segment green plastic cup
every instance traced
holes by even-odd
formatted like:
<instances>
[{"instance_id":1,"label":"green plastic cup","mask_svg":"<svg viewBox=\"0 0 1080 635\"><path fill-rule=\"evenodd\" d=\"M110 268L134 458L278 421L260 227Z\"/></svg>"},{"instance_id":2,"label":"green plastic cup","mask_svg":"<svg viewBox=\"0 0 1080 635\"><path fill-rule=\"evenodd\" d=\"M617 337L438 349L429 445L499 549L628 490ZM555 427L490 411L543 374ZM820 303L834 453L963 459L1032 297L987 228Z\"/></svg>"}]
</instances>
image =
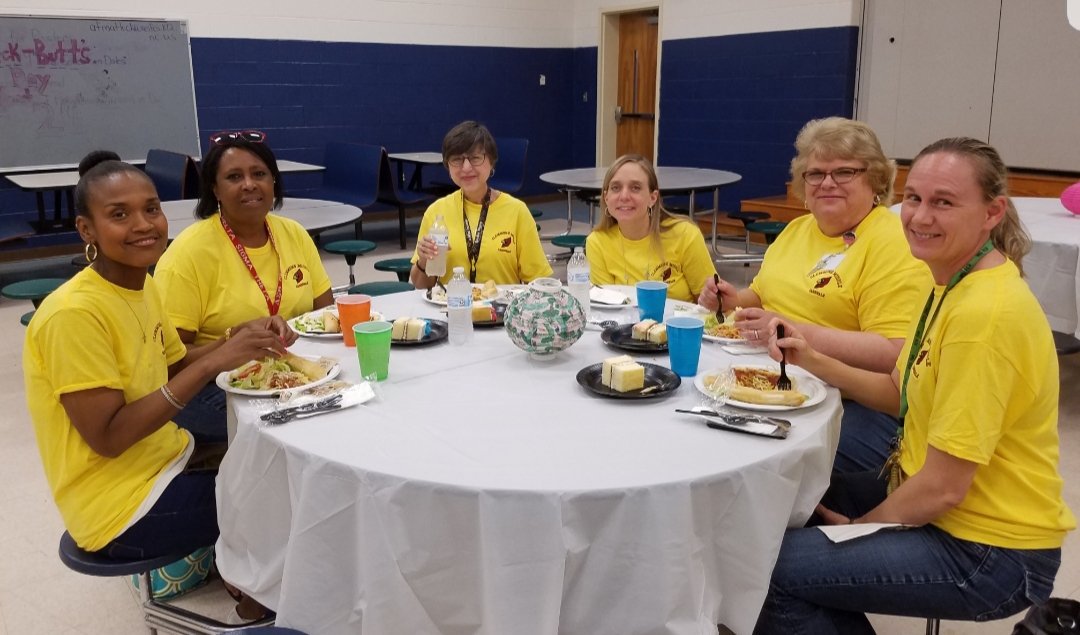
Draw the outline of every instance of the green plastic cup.
<instances>
[{"instance_id":1,"label":"green plastic cup","mask_svg":"<svg viewBox=\"0 0 1080 635\"><path fill-rule=\"evenodd\" d=\"M353 332L355 339L360 368L362 377L367 379L374 375L377 381L384 381L388 376L388 370L391 341L392 323L384 321L372 321L357 324L353 326Z\"/></svg>"}]
</instances>

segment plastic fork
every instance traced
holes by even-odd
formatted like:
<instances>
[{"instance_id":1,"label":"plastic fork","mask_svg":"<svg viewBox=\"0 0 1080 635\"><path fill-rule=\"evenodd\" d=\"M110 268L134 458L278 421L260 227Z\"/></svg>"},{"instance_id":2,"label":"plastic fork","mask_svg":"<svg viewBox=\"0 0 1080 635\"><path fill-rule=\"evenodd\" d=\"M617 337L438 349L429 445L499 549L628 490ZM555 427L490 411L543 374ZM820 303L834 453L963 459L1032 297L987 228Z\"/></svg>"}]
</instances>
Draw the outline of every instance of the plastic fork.
<instances>
[{"instance_id":1,"label":"plastic fork","mask_svg":"<svg viewBox=\"0 0 1080 635\"><path fill-rule=\"evenodd\" d=\"M792 382L788 377L786 371L786 358L785 349L780 348L781 355L780 368L780 374L776 386L777 390L788 391L792 389ZM776 336L778 340L786 337L783 324L777 324L776 331Z\"/></svg>"},{"instance_id":2,"label":"plastic fork","mask_svg":"<svg viewBox=\"0 0 1080 635\"><path fill-rule=\"evenodd\" d=\"M719 291L720 279L718 274L714 272L714 282L717 287L717 297L718 307L716 313L716 317L719 324L723 324L725 321L722 304L721 295Z\"/></svg>"}]
</instances>

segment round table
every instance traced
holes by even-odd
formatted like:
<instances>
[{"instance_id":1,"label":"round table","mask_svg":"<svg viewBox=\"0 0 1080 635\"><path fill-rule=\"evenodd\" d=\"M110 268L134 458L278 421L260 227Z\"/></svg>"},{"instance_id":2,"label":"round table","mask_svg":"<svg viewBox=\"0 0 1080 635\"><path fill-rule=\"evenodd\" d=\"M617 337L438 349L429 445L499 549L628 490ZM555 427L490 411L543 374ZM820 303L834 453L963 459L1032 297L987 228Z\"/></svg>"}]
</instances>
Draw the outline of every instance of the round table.
<instances>
[{"instance_id":1,"label":"round table","mask_svg":"<svg viewBox=\"0 0 1080 635\"><path fill-rule=\"evenodd\" d=\"M712 249L716 251L717 221L719 213L719 193L720 187L741 181L741 175L730 171L700 168L669 166L655 166L660 191L663 196L678 194L689 194L689 215L692 222L695 212L695 195L697 191L713 190L712 227ZM558 187L567 193L568 224L564 234L568 234L572 226L572 197L576 192L597 193L602 191L603 181L608 168L604 167L567 169L549 172L540 175L540 180ZM590 223L592 220L592 210L590 205Z\"/></svg>"},{"instance_id":2,"label":"round table","mask_svg":"<svg viewBox=\"0 0 1080 635\"><path fill-rule=\"evenodd\" d=\"M237 427L218 479L219 537L216 556L223 576L277 612L279 624L315 633L433 634L451 632L528 635L554 632L628 635L660 632L700 634L723 622L737 632L752 631L785 528L804 523L827 486L842 410L834 388L815 406L782 414L794 423L789 438L778 440L709 429L703 419L673 412L701 403L692 378L664 398L632 401L601 398L577 385L577 370L616 354L593 329L551 361L535 361L512 344L503 329L476 330L473 343L460 348L443 343L392 348L388 380L376 385L377 397L364 405L275 427L258 425L265 402L229 395ZM417 291L376 297L372 308L388 317L442 317ZM359 380L356 352L334 339L304 339L292 348L298 352L338 358L345 380ZM704 341L700 370L769 361L761 354L735 357ZM626 322L634 310L595 310ZM667 367L666 354L639 359Z\"/></svg>"},{"instance_id":3,"label":"round table","mask_svg":"<svg viewBox=\"0 0 1080 635\"><path fill-rule=\"evenodd\" d=\"M297 221L309 232L316 232L351 224L362 216L361 208L335 201L316 199L293 198L285 197L281 210L271 210L271 213ZM197 200L189 200L162 201L162 207L169 224L169 239L175 239L181 231L199 220L194 214Z\"/></svg>"}]
</instances>

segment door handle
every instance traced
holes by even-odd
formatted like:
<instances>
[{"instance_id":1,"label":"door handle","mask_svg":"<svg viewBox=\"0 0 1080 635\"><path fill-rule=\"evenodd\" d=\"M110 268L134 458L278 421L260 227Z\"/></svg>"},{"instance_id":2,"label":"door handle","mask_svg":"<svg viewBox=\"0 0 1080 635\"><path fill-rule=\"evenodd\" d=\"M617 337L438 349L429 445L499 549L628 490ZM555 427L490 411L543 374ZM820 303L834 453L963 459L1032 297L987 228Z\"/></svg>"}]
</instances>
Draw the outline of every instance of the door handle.
<instances>
[{"instance_id":1,"label":"door handle","mask_svg":"<svg viewBox=\"0 0 1080 635\"><path fill-rule=\"evenodd\" d=\"M616 106L614 110L614 119L617 124L621 122L623 114L621 106Z\"/></svg>"}]
</instances>

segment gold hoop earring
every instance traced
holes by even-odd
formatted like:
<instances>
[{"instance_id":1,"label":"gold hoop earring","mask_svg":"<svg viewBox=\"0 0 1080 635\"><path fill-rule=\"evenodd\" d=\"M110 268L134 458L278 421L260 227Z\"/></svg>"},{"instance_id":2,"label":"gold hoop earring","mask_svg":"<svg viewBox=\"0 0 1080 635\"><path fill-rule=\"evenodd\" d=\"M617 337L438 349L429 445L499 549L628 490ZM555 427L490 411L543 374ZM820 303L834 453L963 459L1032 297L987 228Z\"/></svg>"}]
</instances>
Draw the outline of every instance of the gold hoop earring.
<instances>
[{"instance_id":1,"label":"gold hoop earring","mask_svg":"<svg viewBox=\"0 0 1080 635\"><path fill-rule=\"evenodd\" d=\"M875 207L880 205L881 200L881 196L878 194L876 194L873 199L873 203Z\"/></svg>"},{"instance_id":2,"label":"gold hoop earring","mask_svg":"<svg viewBox=\"0 0 1080 635\"><path fill-rule=\"evenodd\" d=\"M88 264L93 264L98 256L98 250L97 245L91 242L85 244L84 249L84 256ZM92 247L92 253L90 252Z\"/></svg>"}]
</instances>

